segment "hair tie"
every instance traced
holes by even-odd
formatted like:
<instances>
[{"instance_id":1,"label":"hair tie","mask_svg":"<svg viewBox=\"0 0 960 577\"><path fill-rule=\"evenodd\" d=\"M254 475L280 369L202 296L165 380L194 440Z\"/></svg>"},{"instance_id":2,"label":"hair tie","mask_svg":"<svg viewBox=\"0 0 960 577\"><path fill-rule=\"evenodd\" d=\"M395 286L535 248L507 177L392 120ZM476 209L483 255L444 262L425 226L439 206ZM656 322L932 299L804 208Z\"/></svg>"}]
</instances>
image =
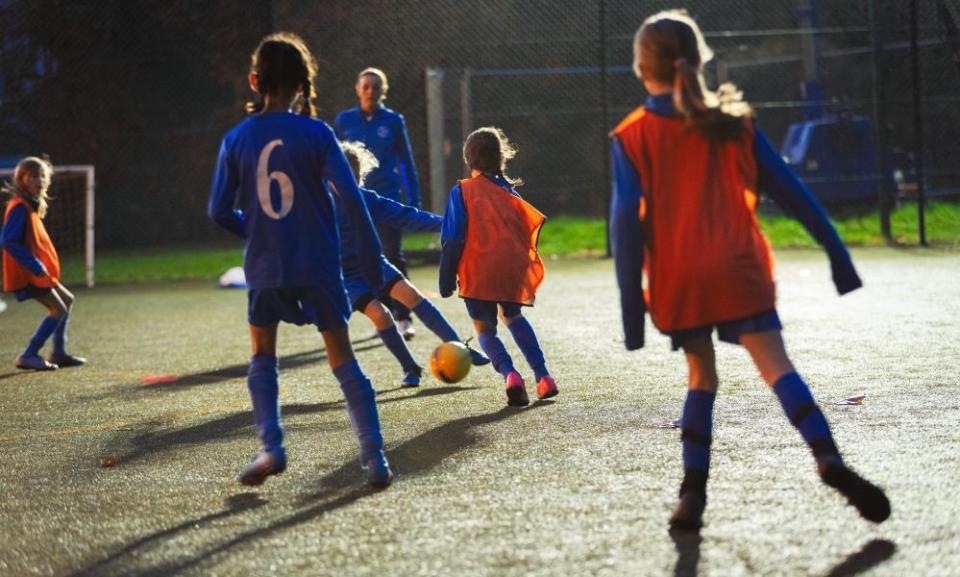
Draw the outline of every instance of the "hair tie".
<instances>
[{"instance_id":1,"label":"hair tie","mask_svg":"<svg viewBox=\"0 0 960 577\"><path fill-rule=\"evenodd\" d=\"M674 61L674 67L679 70L682 66L689 66L689 64L686 58L682 57L678 58Z\"/></svg>"}]
</instances>

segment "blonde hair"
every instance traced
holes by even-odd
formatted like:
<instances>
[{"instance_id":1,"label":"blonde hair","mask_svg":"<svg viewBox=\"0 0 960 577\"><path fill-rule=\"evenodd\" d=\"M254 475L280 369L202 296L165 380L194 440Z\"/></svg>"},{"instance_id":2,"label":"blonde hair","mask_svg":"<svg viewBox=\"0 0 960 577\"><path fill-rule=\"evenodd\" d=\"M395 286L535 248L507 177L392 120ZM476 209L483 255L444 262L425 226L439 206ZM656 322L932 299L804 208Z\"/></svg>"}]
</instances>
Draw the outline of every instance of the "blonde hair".
<instances>
[{"instance_id":1,"label":"blonde hair","mask_svg":"<svg viewBox=\"0 0 960 577\"><path fill-rule=\"evenodd\" d=\"M743 128L743 117L751 115L752 111L747 103L742 100L742 93L731 83L722 84L716 93L707 90L702 73L703 65L714 57L698 26L685 10L667 10L646 18L634 37L634 70L638 78L648 76L654 81L673 86L673 101L675 109L684 116L688 124L693 126L712 139L731 139L739 136Z\"/></svg>"},{"instance_id":2,"label":"blonde hair","mask_svg":"<svg viewBox=\"0 0 960 577\"><path fill-rule=\"evenodd\" d=\"M2 187L2 192L11 196L22 196L37 201L37 212L40 218L44 218L47 214L49 197L47 192L49 188L53 174L53 166L48 158L35 157L31 156L23 159L17 164L13 174L12 182L5 182ZM22 185L22 180L27 176L40 176L42 181L41 189L37 197L33 198Z\"/></svg>"},{"instance_id":3,"label":"blonde hair","mask_svg":"<svg viewBox=\"0 0 960 577\"><path fill-rule=\"evenodd\" d=\"M381 83L381 95L380 100L382 101L386 99L389 88L388 80L386 75L381 69L374 67L367 67L358 73L357 78L357 82L358 84L363 77L367 75L372 75L378 78Z\"/></svg>"},{"instance_id":4,"label":"blonde hair","mask_svg":"<svg viewBox=\"0 0 960 577\"><path fill-rule=\"evenodd\" d=\"M513 186L519 186L523 184L522 180L518 178L512 178L506 175L506 164L516 156L518 150L508 139L502 129L492 126L477 128L466 139L463 146L463 157L465 162L470 169L501 177Z\"/></svg>"},{"instance_id":5,"label":"blonde hair","mask_svg":"<svg viewBox=\"0 0 960 577\"><path fill-rule=\"evenodd\" d=\"M364 182L369 173L379 166L379 162L375 156L364 144L354 141L344 141L339 144L349 162L359 185L364 187Z\"/></svg>"}]
</instances>

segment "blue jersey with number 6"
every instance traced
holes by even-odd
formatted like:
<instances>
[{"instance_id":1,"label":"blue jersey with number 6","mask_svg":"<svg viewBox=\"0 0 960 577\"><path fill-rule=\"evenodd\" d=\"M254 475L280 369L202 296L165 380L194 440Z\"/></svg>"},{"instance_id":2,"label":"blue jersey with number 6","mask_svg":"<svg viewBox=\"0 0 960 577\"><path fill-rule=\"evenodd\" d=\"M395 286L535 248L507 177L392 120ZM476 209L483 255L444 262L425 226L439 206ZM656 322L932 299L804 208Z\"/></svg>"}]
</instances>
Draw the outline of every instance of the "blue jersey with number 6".
<instances>
[{"instance_id":1,"label":"blue jersey with number 6","mask_svg":"<svg viewBox=\"0 0 960 577\"><path fill-rule=\"evenodd\" d=\"M227 133L222 142L208 206L208 215L222 227L246 239L244 269L250 289L297 287L342 283L338 226L331 194L335 194L352 222L364 275L379 284L380 270L380 245L363 199L351 170L331 128L322 121L289 113L268 113L249 117Z\"/></svg>"}]
</instances>

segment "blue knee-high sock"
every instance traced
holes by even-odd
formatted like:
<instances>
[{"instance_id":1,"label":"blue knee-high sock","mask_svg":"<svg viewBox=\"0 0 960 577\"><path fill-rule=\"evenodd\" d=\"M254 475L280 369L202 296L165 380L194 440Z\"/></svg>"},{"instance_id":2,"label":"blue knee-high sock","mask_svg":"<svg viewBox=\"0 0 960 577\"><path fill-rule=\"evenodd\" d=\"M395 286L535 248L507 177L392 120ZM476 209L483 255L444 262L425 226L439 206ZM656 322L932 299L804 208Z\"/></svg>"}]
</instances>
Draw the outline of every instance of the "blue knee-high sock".
<instances>
[{"instance_id":1,"label":"blue knee-high sock","mask_svg":"<svg viewBox=\"0 0 960 577\"><path fill-rule=\"evenodd\" d=\"M257 433L262 442L265 451L282 454L283 431L280 425L279 394L278 377L279 377L278 360L275 356L256 355L251 357L247 383L253 407L254 417Z\"/></svg>"},{"instance_id":2,"label":"blue knee-high sock","mask_svg":"<svg viewBox=\"0 0 960 577\"><path fill-rule=\"evenodd\" d=\"M61 357L66 355L67 330L67 326L70 316L68 312L56 328L53 334L53 338L52 342L53 348L53 355L57 357Z\"/></svg>"},{"instance_id":3,"label":"blue knee-high sock","mask_svg":"<svg viewBox=\"0 0 960 577\"><path fill-rule=\"evenodd\" d=\"M444 342L455 341L461 341L455 330L436 307L428 299L424 299L411 309L429 330L435 334Z\"/></svg>"},{"instance_id":4,"label":"blue knee-high sock","mask_svg":"<svg viewBox=\"0 0 960 577\"><path fill-rule=\"evenodd\" d=\"M378 331L379 336L390 351L400 363L405 373L411 373L420 370L421 368L413 357L405 341L394 324L391 324L391 326L384 330Z\"/></svg>"},{"instance_id":5,"label":"blue knee-high sock","mask_svg":"<svg viewBox=\"0 0 960 577\"><path fill-rule=\"evenodd\" d=\"M689 389L684 406L681 423L681 432L683 463L685 471L694 470L703 471L705 475L709 470L711 445L712 441L712 416L716 393L699 390Z\"/></svg>"},{"instance_id":6,"label":"blue knee-high sock","mask_svg":"<svg viewBox=\"0 0 960 577\"><path fill-rule=\"evenodd\" d=\"M355 358L333 369L333 373L339 382L346 401L348 413L352 427L359 440L361 458L364 462L373 458L383 449L383 442L375 398L376 394L369 379L365 375Z\"/></svg>"},{"instance_id":7,"label":"blue knee-high sock","mask_svg":"<svg viewBox=\"0 0 960 577\"><path fill-rule=\"evenodd\" d=\"M478 336L478 341L485 354L491 359L494 369L506 379L507 375L515 370L513 364L512 360L503 343L498 337L496 332L481 332Z\"/></svg>"},{"instance_id":8,"label":"blue knee-high sock","mask_svg":"<svg viewBox=\"0 0 960 577\"><path fill-rule=\"evenodd\" d=\"M840 457L826 420L822 412L816 403L808 386L797 373L790 373L782 376L774 385L773 389L779 400L789 420L798 430L815 455L819 457Z\"/></svg>"},{"instance_id":9,"label":"blue knee-high sock","mask_svg":"<svg viewBox=\"0 0 960 577\"><path fill-rule=\"evenodd\" d=\"M54 333L61 320L55 317L50 316L46 316L39 325L23 353L25 357L37 356L40 350L49 337Z\"/></svg>"},{"instance_id":10,"label":"blue knee-high sock","mask_svg":"<svg viewBox=\"0 0 960 577\"><path fill-rule=\"evenodd\" d=\"M546 367L544 356L539 344L533 328L525 317L521 316L514 319L508 326L514 340L524 355L528 363L534 371L535 377L538 381L543 377L549 374Z\"/></svg>"}]
</instances>

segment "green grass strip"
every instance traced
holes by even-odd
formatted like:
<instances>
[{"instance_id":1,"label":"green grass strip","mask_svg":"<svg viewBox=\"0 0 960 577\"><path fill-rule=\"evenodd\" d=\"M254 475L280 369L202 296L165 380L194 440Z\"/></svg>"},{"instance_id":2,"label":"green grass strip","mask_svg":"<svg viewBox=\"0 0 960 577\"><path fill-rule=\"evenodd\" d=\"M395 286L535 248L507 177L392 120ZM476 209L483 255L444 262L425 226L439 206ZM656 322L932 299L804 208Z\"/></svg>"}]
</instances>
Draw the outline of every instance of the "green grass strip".
<instances>
[{"instance_id":1,"label":"green grass strip","mask_svg":"<svg viewBox=\"0 0 960 577\"><path fill-rule=\"evenodd\" d=\"M165 281L215 279L228 268L242 264L242 249L238 246L230 248L195 247L145 251L105 251L97 254L96 277L98 284L122 284ZM540 252L548 258L558 257L601 256L606 252L604 220L597 218L558 216L549 219L542 232L539 246ZM933 246L950 250L960 249L960 204L939 202L930 204L926 214L927 236ZM881 246L886 244L880 232L879 216L876 211L835 219L835 224L842 238L851 246ZM803 248L816 247L816 243L796 220L782 216L761 214L761 227L776 248ZM915 246L918 242L916 204L898 207L892 214L892 229L895 242ZM439 249L439 235L421 233L404 235L404 247L410 251ZM82 263L76 258L64 258L64 278L67 285L79 285L83 278Z\"/></svg>"}]
</instances>

